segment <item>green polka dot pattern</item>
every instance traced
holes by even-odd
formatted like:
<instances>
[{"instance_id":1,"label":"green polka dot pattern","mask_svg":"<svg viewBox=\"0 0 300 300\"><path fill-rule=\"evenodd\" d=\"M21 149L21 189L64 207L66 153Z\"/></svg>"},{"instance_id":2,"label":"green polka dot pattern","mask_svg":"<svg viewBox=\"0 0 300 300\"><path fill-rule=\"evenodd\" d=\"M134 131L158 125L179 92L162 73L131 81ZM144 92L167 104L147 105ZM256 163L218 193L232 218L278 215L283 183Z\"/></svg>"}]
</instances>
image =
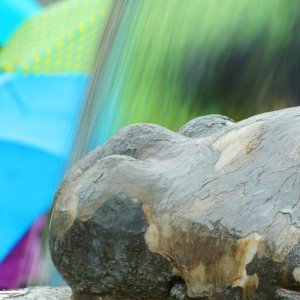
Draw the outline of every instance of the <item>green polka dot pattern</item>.
<instances>
[{"instance_id":1,"label":"green polka dot pattern","mask_svg":"<svg viewBox=\"0 0 300 300\"><path fill-rule=\"evenodd\" d=\"M32 18L22 25L9 42L6 48L1 52L0 59L0 70L5 71L14 71L28 73L49 73L78 72L90 73L103 28L109 14L112 0L66 0L48 7L38 15Z\"/></svg>"}]
</instances>

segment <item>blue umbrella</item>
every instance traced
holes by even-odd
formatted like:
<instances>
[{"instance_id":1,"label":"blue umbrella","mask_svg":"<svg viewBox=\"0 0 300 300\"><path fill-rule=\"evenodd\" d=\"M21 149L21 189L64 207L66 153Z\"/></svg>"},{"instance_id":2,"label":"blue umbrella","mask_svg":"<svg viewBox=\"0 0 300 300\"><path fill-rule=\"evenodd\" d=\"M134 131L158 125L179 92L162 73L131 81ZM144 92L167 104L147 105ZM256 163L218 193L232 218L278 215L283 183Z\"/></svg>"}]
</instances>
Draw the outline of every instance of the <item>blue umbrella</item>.
<instances>
[{"instance_id":1,"label":"blue umbrella","mask_svg":"<svg viewBox=\"0 0 300 300\"><path fill-rule=\"evenodd\" d=\"M0 263L35 221L44 213L48 211L52 204L55 191L63 175L64 171L74 138L76 126L89 76L85 75L31 75L8 74L0 76L0 97L1 101L0 114L0 232L1 239L0 248Z\"/></svg>"},{"instance_id":2,"label":"blue umbrella","mask_svg":"<svg viewBox=\"0 0 300 300\"><path fill-rule=\"evenodd\" d=\"M9 38L22 23L28 18L35 14L40 10L40 7L35 0L0 0L0 18L1 22L0 31L0 46L5 45Z\"/></svg>"}]
</instances>

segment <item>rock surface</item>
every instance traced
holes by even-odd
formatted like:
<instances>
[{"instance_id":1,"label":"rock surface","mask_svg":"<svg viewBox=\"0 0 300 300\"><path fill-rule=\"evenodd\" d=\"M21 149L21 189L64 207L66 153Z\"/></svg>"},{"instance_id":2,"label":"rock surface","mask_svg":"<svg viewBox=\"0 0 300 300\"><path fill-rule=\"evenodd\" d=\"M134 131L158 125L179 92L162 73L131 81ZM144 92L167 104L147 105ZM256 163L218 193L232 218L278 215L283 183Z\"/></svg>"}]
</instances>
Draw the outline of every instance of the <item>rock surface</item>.
<instances>
[{"instance_id":1,"label":"rock surface","mask_svg":"<svg viewBox=\"0 0 300 300\"><path fill-rule=\"evenodd\" d=\"M191 299L299 299L300 283L300 173L300 107L255 116L235 124L225 117L213 115L192 120L177 133L156 125L140 124L129 126L74 166L64 180L57 194L50 225L50 249L54 263L72 289L77 300L100 296L126 300Z\"/></svg>"},{"instance_id":2,"label":"rock surface","mask_svg":"<svg viewBox=\"0 0 300 300\"><path fill-rule=\"evenodd\" d=\"M75 298L71 294L71 289L68 287L57 287L59 288L51 287L29 287L24 289L12 290L0 291L0 300L71 300ZM281 300L279 299L292 300L300 300L300 294L282 289L278 289L276 295L277 295L276 299ZM86 296L88 297L82 297L83 300L113 300L112 298L106 297L105 298L99 297L92 297ZM182 292L174 290L175 295L176 299L184 299L182 296ZM182 286L179 288L182 289Z\"/></svg>"},{"instance_id":3,"label":"rock surface","mask_svg":"<svg viewBox=\"0 0 300 300\"><path fill-rule=\"evenodd\" d=\"M67 287L54 288L52 287L33 287L29 288L17 290L3 291L0 291L0 300L69 300L71 297L71 289Z\"/></svg>"}]
</instances>

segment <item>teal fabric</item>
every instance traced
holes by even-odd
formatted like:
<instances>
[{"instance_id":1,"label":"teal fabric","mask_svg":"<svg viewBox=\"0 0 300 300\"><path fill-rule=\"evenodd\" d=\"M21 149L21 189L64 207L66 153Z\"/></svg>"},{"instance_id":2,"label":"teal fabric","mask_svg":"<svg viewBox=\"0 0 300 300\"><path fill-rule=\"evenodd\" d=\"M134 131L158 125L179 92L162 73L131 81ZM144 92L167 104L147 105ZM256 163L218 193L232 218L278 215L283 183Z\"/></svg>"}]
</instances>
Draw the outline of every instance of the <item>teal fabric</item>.
<instances>
[{"instance_id":1,"label":"teal fabric","mask_svg":"<svg viewBox=\"0 0 300 300\"><path fill-rule=\"evenodd\" d=\"M0 0L0 18L1 22L0 31L0 46L5 46L7 42L11 36L22 23L27 19L35 14L40 11L40 7L36 1L32 0Z\"/></svg>"},{"instance_id":2,"label":"teal fabric","mask_svg":"<svg viewBox=\"0 0 300 300\"><path fill-rule=\"evenodd\" d=\"M37 219L51 208L54 194L62 177L74 140L78 120L83 99L89 76L81 74L55 75L28 75L8 74L0 76L0 97L1 101L0 114L0 232L1 239L0 250L0 262L4 260L7 255Z\"/></svg>"}]
</instances>

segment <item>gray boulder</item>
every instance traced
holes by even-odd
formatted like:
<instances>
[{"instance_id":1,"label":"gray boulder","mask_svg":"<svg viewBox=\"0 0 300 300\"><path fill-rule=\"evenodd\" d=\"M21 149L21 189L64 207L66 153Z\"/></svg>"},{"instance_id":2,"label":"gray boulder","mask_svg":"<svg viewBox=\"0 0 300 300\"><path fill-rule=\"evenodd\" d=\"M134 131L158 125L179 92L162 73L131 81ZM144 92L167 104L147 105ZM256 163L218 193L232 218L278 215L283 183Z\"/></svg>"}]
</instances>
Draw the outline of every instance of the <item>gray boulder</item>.
<instances>
[{"instance_id":1,"label":"gray boulder","mask_svg":"<svg viewBox=\"0 0 300 300\"><path fill-rule=\"evenodd\" d=\"M192 299L300 299L300 289L300 172L300 108L292 108L260 115L235 123L225 117L215 115L197 118L186 125L177 133L156 125L146 124L133 125L123 129L107 142L84 158L70 170L58 190L50 224L50 249L55 265L71 288L75 299L121 299L125 300Z\"/></svg>"}]
</instances>

